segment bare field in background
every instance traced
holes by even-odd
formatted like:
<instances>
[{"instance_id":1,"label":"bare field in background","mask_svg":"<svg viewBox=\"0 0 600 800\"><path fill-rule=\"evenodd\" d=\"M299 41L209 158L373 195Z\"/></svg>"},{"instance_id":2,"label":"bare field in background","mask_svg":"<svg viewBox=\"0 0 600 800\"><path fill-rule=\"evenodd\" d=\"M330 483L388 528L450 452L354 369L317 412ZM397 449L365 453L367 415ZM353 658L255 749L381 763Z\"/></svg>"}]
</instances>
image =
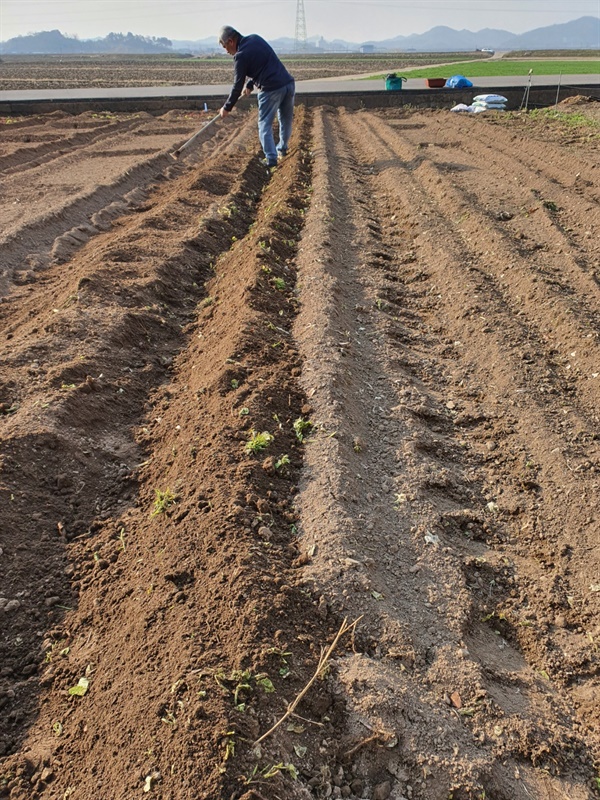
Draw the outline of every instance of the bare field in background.
<instances>
[{"instance_id":1,"label":"bare field in background","mask_svg":"<svg viewBox=\"0 0 600 800\"><path fill-rule=\"evenodd\" d=\"M0 65L0 81L3 90L79 88L102 88L136 86L160 86L224 84L232 81L233 74L232 60L228 56L209 58L183 58L160 56L3 56ZM465 54L399 54L383 56L366 55L282 56L284 62L297 81L364 73L397 71L409 67L465 60ZM485 58L485 54L475 53L468 57Z\"/></svg>"}]
</instances>

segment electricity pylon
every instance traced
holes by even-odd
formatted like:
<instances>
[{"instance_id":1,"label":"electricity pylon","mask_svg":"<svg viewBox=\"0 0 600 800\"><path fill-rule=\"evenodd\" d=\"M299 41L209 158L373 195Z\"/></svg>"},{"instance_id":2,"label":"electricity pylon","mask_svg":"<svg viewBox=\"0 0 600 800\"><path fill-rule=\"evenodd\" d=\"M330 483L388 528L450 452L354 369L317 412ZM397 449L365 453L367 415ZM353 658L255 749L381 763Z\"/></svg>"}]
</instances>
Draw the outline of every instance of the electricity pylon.
<instances>
[{"instance_id":1,"label":"electricity pylon","mask_svg":"<svg viewBox=\"0 0 600 800\"><path fill-rule=\"evenodd\" d=\"M306 21L304 4L304 0L297 0L296 22L295 29L295 33L294 52L305 51L307 46L307 38Z\"/></svg>"}]
</instances>

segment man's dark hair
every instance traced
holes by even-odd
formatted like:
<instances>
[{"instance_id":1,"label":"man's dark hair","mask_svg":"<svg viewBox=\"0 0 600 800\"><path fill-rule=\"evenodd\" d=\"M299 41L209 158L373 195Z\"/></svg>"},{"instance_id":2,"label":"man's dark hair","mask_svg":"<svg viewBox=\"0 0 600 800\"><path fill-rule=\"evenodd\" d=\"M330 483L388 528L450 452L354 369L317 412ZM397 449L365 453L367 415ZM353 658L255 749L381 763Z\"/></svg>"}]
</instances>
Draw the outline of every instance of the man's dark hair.
<instances>
[{"instance_id":1,"label":"man's dark hair","mask_svg":"<svg viewBox=\"0 0 600 800\"><path fill-rule=\"evenodd\" d=\"M231 26L225 24L220 30L218 40L220 45L224 45L228 41L232 39L237 39L241 38L241 34L237 30Z\"/></svg>"}]
</instances>

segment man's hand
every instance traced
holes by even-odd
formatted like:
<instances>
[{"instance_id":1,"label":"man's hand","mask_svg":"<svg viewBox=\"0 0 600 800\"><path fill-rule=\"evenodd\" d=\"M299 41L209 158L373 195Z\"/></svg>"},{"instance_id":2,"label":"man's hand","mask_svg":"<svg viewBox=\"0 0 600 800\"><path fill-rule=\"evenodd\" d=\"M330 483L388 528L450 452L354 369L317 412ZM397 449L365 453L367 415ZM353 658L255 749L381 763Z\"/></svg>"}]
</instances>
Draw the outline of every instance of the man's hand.
<instances>
[{"instance_id":1,"label":"man's hand","mask_svg":"<svg viewBox=\"0 0 600 800\"><path fill-rule=\"evenodd\" d=\"M219 112L219 113L222 119L228 116L231 112L222 107Z\"/></svg>"},{"instance_id":2,"label":"man's hand","mask_svg":"<svg viewBox=\"0 0 600 800\"><path fill-rule=\"evenodd\" d=\"M250 96L252 94L252 90L247 87L246 86L243 90L242 95L246 97L246 96Z\"/></svg>"}]
</instances>

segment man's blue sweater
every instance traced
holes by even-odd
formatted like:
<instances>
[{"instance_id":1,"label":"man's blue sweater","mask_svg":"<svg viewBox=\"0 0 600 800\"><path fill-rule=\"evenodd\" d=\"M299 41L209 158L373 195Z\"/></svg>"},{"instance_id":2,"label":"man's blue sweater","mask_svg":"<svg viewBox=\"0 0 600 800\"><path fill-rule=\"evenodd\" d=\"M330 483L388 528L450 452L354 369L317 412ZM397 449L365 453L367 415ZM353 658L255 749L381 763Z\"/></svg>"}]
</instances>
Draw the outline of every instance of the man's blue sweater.
<instances>
[{"instance_id":1,"label":"man's blue sweater","mask_svg":"<svg viewBox=\"0 0 600 800\"><path fill-rule=\"evenodd\" d=\"M246 86L251 90L256 86L259 90L268 91L279 89L294 80L269 44L257 34L240 37L237 50L234 56L234 82L230 95L222 108L230 112L239 98L244 87L244 82L248 79Z\"/></svg>"}]
</instances>

